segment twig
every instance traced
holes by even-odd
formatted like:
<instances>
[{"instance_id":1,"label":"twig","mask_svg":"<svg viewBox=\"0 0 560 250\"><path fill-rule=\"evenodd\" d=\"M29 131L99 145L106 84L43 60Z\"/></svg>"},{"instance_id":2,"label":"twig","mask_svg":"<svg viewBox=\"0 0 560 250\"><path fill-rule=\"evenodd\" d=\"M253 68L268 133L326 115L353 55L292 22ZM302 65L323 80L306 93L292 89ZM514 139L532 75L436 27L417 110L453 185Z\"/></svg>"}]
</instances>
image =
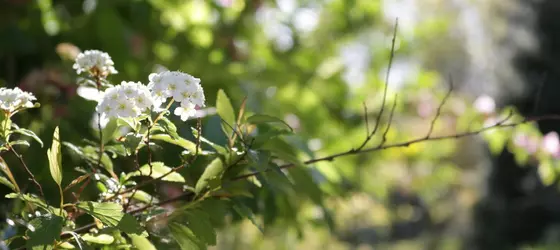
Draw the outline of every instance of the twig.
<instances>
[{"instance_id":1,"label":"twig","mask_svg":"<svg viewBox=\"0 0 560 250\"><path fill-rule=\"evenodd\" d=\"M379 145L380 146L384 145L387 139L387 135L392 123L393 118L395 109L397 104L397 99L398 95L395 95L395 99L389 116L389 120L385 130L382 136L382 139Z\"/></svg>"},{"instance_id":2,"label":"twig","mask_svg":"<svg viewBox=\"0 0 560 250\"><path fill-rule=\"evenodd\" d=\"M42 187L38 182L33 174L28 167L23 159L23 157L19 154L16 151L12 146L8 146L8 150L10 151L17 157L21 164L24 169L30 177L33 183L37 186L41 196L44 200L45 197L43 192Z\"/></svg>"},{"instance_id":3,"label":"twig","mask_svg":"<svg viewBox=\"0 0 560 250\"><path fill-rule=\"evenodd\" d=\"M381 107L380 111L376 118L376 122L373 129L359 147L353 150L355 151L359 151L364 148L376 133L380 125L381 119L383 115L385 108L387 94L389 82L390 73L392 68L393 61L395 53L395 48L396 38L398 26L398 17L395 21L393 32L391 47L388 65L385 78L385 82L383 95ZM369 128L366 129L369 131ZM367 114L366 117L367 119Z\"/></svg>"},{"instance_id":4,"label":"twig","mask_svg":"<svg viewBox=\"0 0 560 250\"><path fill-rule=\"evenodd\" d=\"M514 115L511 111L510 114L492 126L485 127L478 130L465 132L451 135L437 136L427 138L424 136L420 138L414 139L404 142L385 145L381 145L374 147L357 150L352 149L345 152L331 155L324 157L312 159L302 162L306 165L324 161L332 161L337 158L345 156L361 154L373 152L392 148L407 147L411 145L423 142L444 140L449 139L456 139L464 137L476 135L489 130L500 128L514 127L522 124L544 120L560 120L560 115L551 115L527 118L519 122L509 123L505 123ZM254 172L238 176L230 179L230 181L245 179L262 173L271 171L273 169L266 169L268 170ZM290 163L278 167L281 169L289 168L296 166L296 164Z\"/></svg>"},{"instance_id":5,"label":"twig","mask_svg":"<svg viewBox=\"0 0 560 250\"><path fill-rule=\"evenodd\" d=\"M453 90L454 86L451 76L449 78L449 88L446 94L442 100L440 104L437 109L436 113L432 121L428 132L425 138L430 138L430 136L431 136L436 123L441 114L441 110L442 108L445 104L447 100L450 96Z\"/></svg>"}]
</instances>

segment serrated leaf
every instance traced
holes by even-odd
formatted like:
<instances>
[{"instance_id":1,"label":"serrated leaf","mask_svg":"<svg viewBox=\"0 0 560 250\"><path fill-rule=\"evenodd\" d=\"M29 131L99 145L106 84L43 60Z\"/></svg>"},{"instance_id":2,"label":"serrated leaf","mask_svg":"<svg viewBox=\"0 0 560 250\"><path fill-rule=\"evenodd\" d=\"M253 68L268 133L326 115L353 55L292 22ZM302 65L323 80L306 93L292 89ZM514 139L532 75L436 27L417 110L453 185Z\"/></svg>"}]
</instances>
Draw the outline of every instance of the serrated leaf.
<instances>
[{"instance_id":1,"label":"serrated leaf","mask_svg":"<svg viewBox=\"0 0 560 250\"><path fill-rule=\"evenodd\" d=\"M203 250L207 249L206 245L200 239L196 237L192 230L185 226L179 223L173 222L169 224L169 228L172 236L178 244L182 250Z\"/></svg>"},{"instance_id":2,"label":"serrated leaf","mask_svg":"<svg viewBox=\"0 0 560 250\"><path fill-rule=\"evenodd\" d=\"M122 218L119 223L118 222L117 228L123 232L129 234L133 234L140 235L145 234L146 237L148 235L146 234L144 229L136 219L131 215L126 213Z\"/></svg>"},{"instance_id":3,"label":"serrated leaf","mask_svg":"<svg viewBox=\"0 0 560 250\"><path fill-rule=\"evenodd\" d=\"M91 234L84 234L86 235L82 235L82 239L85 241L97 244L108 245L113 243L114 241L114 237L110 235L106 234L100 234L95 236Z\"/></svg>"},{"instance_id":4,"label":"serrated leaf","mask_svg":"<svg viewBox=\"0 0 560 250\"><path fill-rule=\"evenodd\" d=\"M32 138L40 144L42 148L44 146L42 141L33 131L23 128L18 128L20 129L12 130L12 133L17 133L23 135L28 136Z\"/></svg>"},{"instance_id":5,"label":"serrated leaf","mask_svg":"<svg viewBox=\"0 0 560 250\"><path fill-rule=\"evenodd\" d=\"M243 218L248 218L259 230L260 232L264 234L264 230L260 224L256 219L252 211L246 206L241 202L235 199L232 199L233 204L234 203L233 207L236 212Z\"/></svg>"},{"instance_id":6,"label":"serrated leaf","mask_svg":"<svg viewBox=\"0 0 560 250\"><path fill-rule=\"evenodd\" d=\"M6 178L2 176L0 176L0 184L2 184L8 187L14 191L16 191L15 186Z\"/></svg>"},{"instance_id":7,"label":"serrated leaf","mask_svg":"<svg viewBox=\"0 0 560 250\"><path fill-rule=\"evenodd\" d=\"M136 249L141 250L157 250L153 244L145 237L140 236L133 234L129 234L131 235L127 235L130 237L132 244Z\"/></svg>"},{"instance_id":8,"label":"serrated leaf","mask_svg":"<svg viewBox=\"0 0 560 250\"><path fill-rule=\"evenodd\" d=\"M226 124L222 124L222 128L224 132L228 138L232 136L233 132L232 128L235 128L236 125L235 112L232 105L230 100L223 90L219 89L217 96L216 105L217 112L220 117Z\"/></svg>"},{"instance_id":9,"label":"serrated leaf","mask_svg":"<svg viewBox=\"0 0 560 250\"><path fill-rule=\"evenodd\" d=\"M252 116L247 118L247 122L250 123L254 124L271 123L278 123L283 125L291 131L289 132L293 132L293 128L290 126L284 121L276 117L271 116L263 114L256 114Z\"/></svg>"},{"instance_id":10,"label":"serrated leaf","mask_svg":"<svg viewBox=\"0 0 560 250\"><path fill-rule=\"evenodd\" d=\"M172 168L171 168L167 166L162 162L153 162L151 163L152 167L150 172L150 168L149 164L146 164L141 167L140 167L139 171L135 171L129 174L132 176L149 176L155 179L155 178L159 178L165 174L166 174L172 171ZM164 177L162 180L172 182L179 182L184 183L185 179L179 173L175 172L172 173ZM151 171L151 176L150 174Z\"/></svg>"},{"instance_id":11,"label":"serrated leaf","mask_svg":"<svg viewBox=\"0 0 560 250\"><path fill-rule=\"evenodd\" d=\"M173 144L181 147L191 152L196 152L196 144L190 141L183 138L173 139L170 135L164 134L155 134L157 135L152 135L150 136L150 140L158 140Z\"/></svg>"},{"instance_id":12,"label":"serrated leaf","mask_svg":"<svg viewBox=\"0 0 560 250\"><path fill-rule=\"evenodd\" d=\"M58 186L61 186L62 176L61 150L60 138L59 134L59 130L58 126L57 126L54 131L53 140L51 148L47 150L48 157L51 176Z\"/></svg>"},{"instance_id":13,"label":"serrated leaf","mask_svg":"<svg viewBox=\"0 0 560 250\"><path fill-rule=\"evenodd\" d=\"M105 203L101 203L90 201L85 202L79 202L76 206L80 209L84 211L94 217L98 219L103 223L109 226L117 226L120 221L124 215L122 211L122 206L116 203L107 202Z\"/></svg>"},{"instance_id":14,"label":"serrated leaf","mask_svg":"<svg viewBox=\"0 0 560 250\"><path fill-rule=\"evenodd\" d=\"M63 223L63 218L52 214L46 214L46 215L38 217L30 221L29 223L34 230L28 230L27 235L29 238L26 243L28 248L33 248L34 246L49 245L53 244L55 240L60 240L60 235L62 231Z\"/></svg>"},{"instance_id":15,"label":"serrated leaf","mask_svg":"<svg viewBox=\"0 0 560 250\"><path fill-rule=\"evenodd\" d=\"M209 186L209 182L212 180L217 180L219 181L225 169L225 168L222 161L219 157L217 157L208 165L203 173L197 182L195 188L195 192L198 194Z\"/></svg>"}]
</instances>

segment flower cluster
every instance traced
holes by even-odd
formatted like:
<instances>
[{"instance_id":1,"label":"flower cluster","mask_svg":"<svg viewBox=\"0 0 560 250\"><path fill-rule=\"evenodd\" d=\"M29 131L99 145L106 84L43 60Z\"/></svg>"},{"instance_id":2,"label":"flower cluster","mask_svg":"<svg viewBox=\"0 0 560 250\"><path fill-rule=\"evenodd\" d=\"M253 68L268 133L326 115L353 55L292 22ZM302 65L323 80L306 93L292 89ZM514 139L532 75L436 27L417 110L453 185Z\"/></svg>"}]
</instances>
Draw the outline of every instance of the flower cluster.
<instances>
[{"instance_id":1,"label":"flower cluster","mask_svg":"<svg viewBox=\"0 0 560 250\"><path fill-rule=\"evenodd\" d=\"M79 75L83 72L88 72L93 75L102 76L106 76L110 74L116 74L117 72L114 67L113 68L114 63L111 58L107 53L97 50L86 50L85 52L78 54L75 60L73 67Z\"/></svg>"},{"instance_id":2,"label":"flower cluster","mask_svg":"<svg viewBox=\"0 0 560 250\"><path fill-rule=\"evenodd\" d=\"M155 102L155 106L159 107L162 103L166 102L169 97L172 97L174 102L178 102L182 105L174 110L174 114L181 117L181 120L185 121L190 117L194 116L196 112L196 107L205 107L205 98L203 90L200 84L200 79L185 73L174 71L166 71L164 72L150 74L148 87L152 92Z\"/></svg>"},{"instance_id":3,"label":"flower cluster","mask_svg":"<svg viewBox=\"0 0 560 250\"><path fill-rule=\"evenodd\" d=\"M96 111L101 113L105 118L117 117L121 117L125 118L130 117L136 117L153 105L154 101L148 88L139 82L138 83L132 82L126 82L124 81L119 85L114 86L107 89L102 99L96 107Z\"/></svg>"},{"instance_id":4,"label":"flower cluster","mask_svg":"<svg viewBox=\"0 0 560 250\"><path fill-rule=\"evenodd\" d=\"M0 107L3 111L11 113L18 110L22 108L30 108L35 105L31 102L37 99L33 94L23 91L17 87L13 89L6 88L2 87L0 90Z\"/></svg>"}]
</instances>

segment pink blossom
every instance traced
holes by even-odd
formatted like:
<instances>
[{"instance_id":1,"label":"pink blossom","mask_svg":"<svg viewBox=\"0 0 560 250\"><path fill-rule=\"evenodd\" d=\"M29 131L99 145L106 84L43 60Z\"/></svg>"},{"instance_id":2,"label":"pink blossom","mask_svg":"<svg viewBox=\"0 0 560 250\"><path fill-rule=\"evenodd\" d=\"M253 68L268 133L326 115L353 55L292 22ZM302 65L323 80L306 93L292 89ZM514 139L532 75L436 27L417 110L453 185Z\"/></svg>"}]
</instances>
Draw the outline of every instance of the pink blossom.
<instances>
[{"instance_id":1,"label":"pink blossom","mask_svg":"<svg viewBox=\"0 0 560 250\"><path fill-rule=\"evenodd\" d=\"M543 150L547 153L555 157L556 158L560 158L560 141L558 133L557 133L553 131L548 133L543 137L542 146Z\"/></svg>"}]
</instances>

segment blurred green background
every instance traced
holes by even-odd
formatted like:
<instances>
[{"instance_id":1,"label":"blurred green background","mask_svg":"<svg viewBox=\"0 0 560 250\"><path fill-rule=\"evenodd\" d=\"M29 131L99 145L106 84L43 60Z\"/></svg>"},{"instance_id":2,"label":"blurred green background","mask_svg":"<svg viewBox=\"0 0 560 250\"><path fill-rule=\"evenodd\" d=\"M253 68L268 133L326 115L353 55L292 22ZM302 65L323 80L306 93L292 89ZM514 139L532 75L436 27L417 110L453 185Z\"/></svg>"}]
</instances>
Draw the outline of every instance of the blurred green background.
<instances>
[{"instance_id":1,"label":"blurred green background","mask_svg":"<svg viewBox=\"0 0 560 250\"><path fill-rule=\"evenodd\" d=\"M395 20L399 16L399 27L387 98L388 104L397 101L395 114L387 135L388 142L398 142L426 135L439 103L447 91L447 73L465 73L460 68L468 64L462 38L453 34L457 12L438 1L326 0L212 0L3 0L0 5L0 82L7 87L17 86L35 94L42 106L16 116L17 124L35 130L48 146L54 126L61 125L61 139L79 144L97 138L92 123L96 103L77 96L76 76L70 59L78 50L97 49L110 53L119 74L109 77L114 84L124 80L147 83L149 74L164 68L186 72L201 79L207 99L209 114L203 119L204 135L214 141L223 142L218 118L212 113L217 91L224 88L236 108L247 98L247 110L283 118L298 133L289 140L305 153L302 160L345 151L360 144L365 139L364 104L371 127L380 110ZM219 233L218 249L462 249L472 233L472 208L485 192L485 177L488 171L488 155L484 144L475 138L414 144L408 147L342 158L310 166L315 181L324 193L326 208L334 217L334 228L327 226L325 211L310 202L291 198L299 194L258 191L253 206L266 230L263 235L250 221L230 223ZM433 134L441 135L462 131L474 121L482 123L485 117L471 107L474 97L460 85L443 108ZM48 193L57 194L56 186L50 179L45 151L36 144L22 151L29 165ZM179 164L179 149L155 151L155 157L171 166ZM189 139L193 120L182 123L173 117L181 134ZM498 139L495 153L503 150L506 139ZM26 180L24 172L14 167L19 180ZM478 88L475 94L497 87L490 84L490 88ZM64 176L78 176L69 167ZM87 189L85 194L95 198L96 191ZM7 155L8 165L15 165L13 156ZM380 136L373 138L372 146L380 141ZM125 167L127 161L114 163ZM25 185L33 192L33 185Z\"/></svg>"}]
</instances>

